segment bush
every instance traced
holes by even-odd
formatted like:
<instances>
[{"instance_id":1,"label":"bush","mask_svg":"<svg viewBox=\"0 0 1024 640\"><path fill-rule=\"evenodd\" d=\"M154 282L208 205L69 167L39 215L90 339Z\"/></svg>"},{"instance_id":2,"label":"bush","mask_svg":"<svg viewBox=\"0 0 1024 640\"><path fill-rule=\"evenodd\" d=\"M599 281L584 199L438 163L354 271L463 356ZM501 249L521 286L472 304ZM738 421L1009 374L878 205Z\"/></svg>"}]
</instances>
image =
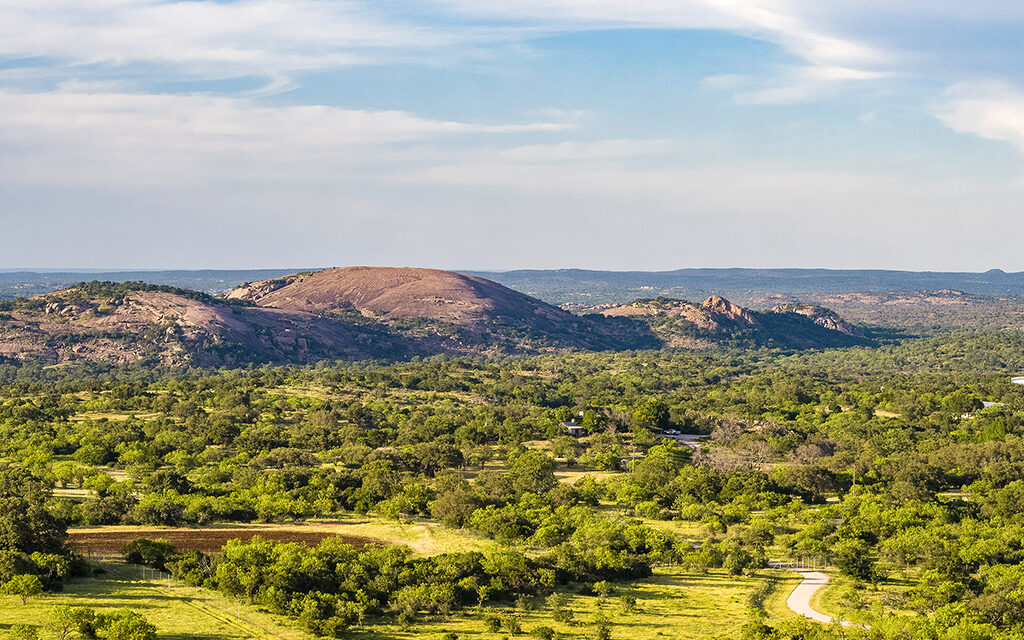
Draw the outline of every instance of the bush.
<instances>
[{"instance_id":1,"label":"bush","mask_svg":"<svg viewBox=\"0 0 1024 640\"><path fill-rule=\"evenodd\" d=\"M133 564L140 564L152 567L163 571L167 569L166 564L177 551L175 545L163 540L152 540L144 538L138 538L122 546L122 552L125 556L125 562Z\"/></svg>"},{"instance_id":2,"label":"bush","mask_svg":"<svg viewBox=\"0 0 1024 640\"><path fill-rule=\"evenodd\" d=\"M37 628L33 625L19 624L15 624L10 629L5 637L10 638L13 640L38 640L39 636Z\"/></svg>"},{"instance_id":3,"label":"bush","mask_svg":"<svg viewBox=\"0 0 1024 640\"><path fill-rule=\"evenodd\" d=\"M496 616L490 615L486 615L483 620L485 629L492 633L495 633L499 631L501 627L501 620Z\"/></svg>"},{"instance_id":4,"label":"bush","mask_svg":"<svg viewBox=\"0 0 1024 640\"><path fill-rule=\"evenodd\" d=\"M538 626L531 630L530 636L539 640L552 640L555 634L554 630L548 626Z\"/></svg>"},{"instance_id":5,"label":"bush","mask_svg":"<svg viewBox=\"0 0 1024 640\"><path fill-rule=\"evenodd\" d=\"M39 576L32 574L21 574L13 577L0 587L0 593L7 595L15 595L21 598L23 604L27 603L28 598L40 595L43 591L43 585Z\"/></svg>"},{"instance_id":6,"label":"bush","mask_svg":"<svg viewBox=\"0 0 1024 640\"><path fill-rule=\"evenodd\" d=\"M103 615L100 626L107 640L157 640L156 627L143 616L137 612L127 609L123 609L113 614Z\"/></svg>"}]
</instances>

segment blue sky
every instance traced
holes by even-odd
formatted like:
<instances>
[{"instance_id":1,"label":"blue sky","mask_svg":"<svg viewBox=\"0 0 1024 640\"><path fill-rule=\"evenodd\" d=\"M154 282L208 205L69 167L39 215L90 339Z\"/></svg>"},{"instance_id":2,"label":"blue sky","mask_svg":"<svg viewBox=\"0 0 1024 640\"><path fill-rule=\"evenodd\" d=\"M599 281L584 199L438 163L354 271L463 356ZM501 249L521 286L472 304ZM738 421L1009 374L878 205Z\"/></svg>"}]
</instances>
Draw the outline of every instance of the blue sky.
<instances>
[{"instance_id":1,"label":"blue sky","mask_svg":"<svg viewBox=\"0 0 1024 640\"><path fill-rule=\"evenodd\" d=\"M1024 214L1024 80L1020 40L1024 8L992 1L771 0L424 0L420 2L337 0L34 0L0 1L0 267L203 268L370 264L485 269L533 268L666 269L685 267L814 267L943 270L1024 270Z\"/></svg>"}]
</instances>

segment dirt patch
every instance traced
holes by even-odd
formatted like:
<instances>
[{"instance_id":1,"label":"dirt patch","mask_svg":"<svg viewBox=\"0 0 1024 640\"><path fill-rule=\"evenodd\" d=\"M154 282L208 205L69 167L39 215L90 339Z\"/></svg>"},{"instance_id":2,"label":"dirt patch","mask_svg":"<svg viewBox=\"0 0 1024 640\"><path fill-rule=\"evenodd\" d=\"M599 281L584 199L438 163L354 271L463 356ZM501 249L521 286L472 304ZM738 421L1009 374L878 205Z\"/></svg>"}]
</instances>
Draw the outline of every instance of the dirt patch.
<instances>
[{"instance_id":1,"label":"dirt patch","mask_svg":"<svg viewBox=\"0 0 1024 640\"><path fill-rule=\"evenodd\" d=\"M218 553L228 540L237 539L247 541L257 534L265 539L280 542L297 542L313 547L326 538L338 538L356 547L362 547L368 544L382 544L377 540L367 537L335 534L328 531L305 529L255 529L151 529L70 531L69 536L69 545L78 552L85 555L120 555L123 545L137 538L161 539L173 544L180 550L196 550L206 553Z\"/></svg>"}]
</instances>

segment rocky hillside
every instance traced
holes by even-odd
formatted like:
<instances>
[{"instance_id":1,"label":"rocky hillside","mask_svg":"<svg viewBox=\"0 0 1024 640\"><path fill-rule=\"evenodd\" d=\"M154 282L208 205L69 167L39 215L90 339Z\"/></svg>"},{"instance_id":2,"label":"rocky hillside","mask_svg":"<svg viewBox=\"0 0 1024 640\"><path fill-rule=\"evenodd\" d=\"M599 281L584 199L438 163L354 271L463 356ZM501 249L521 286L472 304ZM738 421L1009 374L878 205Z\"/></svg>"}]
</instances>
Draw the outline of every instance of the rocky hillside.
<instances>
[{"instance_id":1,"label":"rocky hillside","mask_svg":"<svg viewBox=\"0 0 1024 640\"><path fill-rule=\"evenodd\" d=\"M498 320L538 327L572 321L571 314L551 305L483 278L434 269L378 267L347 267L286 276L281 278L256 282L238 288L229 294L228 299L251 301L259 306L293 310L328 312L341 309L353 309L366 316L390 319L428 318L469 327Z\"/></svg>"},{"instance_id":2,"label":"rocky hillside","mask_svg":"<svg viewBox=\"0 0 1024 640\"><path fill-rule=\"evenodd\" d=\"M778 346L801 348L840 346L857 343L863 335L860 329L846 322L830 310L812 305L798 304L779 305L768 311L755 311L744 308L716 295L708 298L700 305L684 300L667 298L641 299L625 305L605 309L600 312L606 317L627 318L644 322L664 345L694 348L701 348L724 340L774 344Z\"/></svg>"},{"instance_id":3,"label":"rocky hillside","mask_svg":"<svg viewBox=\"0 0 1024 640\"><path fill-rule=\"evenodd\" d=\"M158 365L231 366L258 363L312 363L327 360L351 360L453 354L495 355L540 353L568 349L611 349L657 347L657 341L628 326L585 319L482 279L429 270L405 269L340 269L251 284L224 300L197 292L135 282L127 283L93 282L30 298L0 302L0 361L39 361L52 364L75 361L127 364L141 362Z\"/></svg>"},{"instance_id":4,"label":"rocky hillside","mask_svg":"<svg viewBox=\"0 0 1024 640\"><path fill-rule=\"evenodd\" d=\"M782 305L768 312L750 311L714 295L699 305L672 299L643 300L581 317L481 278L437 270L358 267L292 275L249 284L232 292L227 301L198 292L142 283L91 282L43 295L0 302L0 361L39 361L52 364L79 361L215 367L265 363L293 363L452 354L493 355L536 354L570 349L611 350L674 347L705 348L721 342L757 342L797 348L844 345L856 340L856 329L828 310L808 305Z\"/></svg>"},{"instance_id":5,"label":"rocky hillside","mask_svg":"<svg viewBox=\"0 0 1024 640\"><path fill-rule=\"evenodd\" d=\"M243 307L229 304L199 293L137 283L114 284L92 282L33 298L8 301L0 305L0 358L58 363L78 360L120 364L143 362L166 365L231 366L248 363L279 362L305 363L328 359L358 359L404 355L410 348L403 339L376 328L326 319L308 313Z\"/></svg>"},{"instance_id":6,"label":"rocky hillside","mask_svg":"<svg viewBox=\"0 0 1024 640\"><path fill-rule=\"evenodd\" d=\"M583 319L566 311L483 278L434 269L378 267L349 267L299 274L247 284L230 293L228 299L250 302L264 308L312 312L343 317L354 313L379 321L396 331L417 334L439 352L481 349L486 352L532 352L560 348L609 349L651 346L655 344L629 327Z\"/></svg>"}]
</instances>

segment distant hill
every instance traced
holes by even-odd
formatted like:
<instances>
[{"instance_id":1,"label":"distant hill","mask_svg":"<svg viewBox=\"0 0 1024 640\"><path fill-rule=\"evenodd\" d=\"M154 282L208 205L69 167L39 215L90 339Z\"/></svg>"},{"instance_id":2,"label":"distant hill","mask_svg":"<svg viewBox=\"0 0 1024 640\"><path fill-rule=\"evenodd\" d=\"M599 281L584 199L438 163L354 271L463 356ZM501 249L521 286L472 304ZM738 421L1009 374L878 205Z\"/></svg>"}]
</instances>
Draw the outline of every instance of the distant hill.
<instances>
[{"instance_id":1,"label":"distant hill","mask_svg":"<svg viewBox=\"0 0 1024 640\"><path fill-rule=\"evenodd\" d=\"M1024 295L1024 272L1011 273L995 270L979 273L955 272L924 272L873 270L787 269L686 269L658 272L626 272L566 269L562 270L523 270L500 272L473 271L468 273L490 279L556 305L579 305L620 304L639 298L667 297L698 300L717 293L734 300L746 301L769 294L782 294L956 290L971 294Z\"/></svg>"},{"instance_id":2,"label":"distant hill","mask_svg":"<svg viewBox=\"0 0 1024 640\"><path fill-rule=\"evenodd\" d=\"M818 306L803 304L790 304L777 306L767 311L756 311L744 308L716 295L708 298L699 305L685 300L665 298L641 299L627 304L604 309L601 314L608 317L627 317L646 324L654 335L666 346L693 348L700 348L725 341L753 343L795 348L807 348L845 346L866 342L860 329L846 322L832 311Z\"/></svg>"},{"instance_id":3,"label":"distant hill","mask_svg":"<svg viewBox=\"0 0 1024 640\"><path fill-rule=\"evenodd\" d=\"M768 312L749 311L715 295L699 306L680 300L641 300L596 314L576 315L483 278L439 270L375 267L352 267L294 274L249 283L234 290L226 300L196 291L140 282L88 282L38 296L0 302L0 360L33 361L55 364L76 361L212 367L268 363L313 363L326 360L394 359L436 354L501 355L533 354L570 350L614 350L671 347L706 348L720 343L769 345L796 348L837 346L854 343L853 330L830 311L807 305L790 305Z\"/></svg>"},{"instance_id":4,"label":"distant hill","mask_svg":"<svg viewBox=\"0 0 1024 640\"><path fill-rule=\"evenodd\" d=\"M607 349L653 346L657 344L620 323L599 323L583 319L564 310L483 278L437 269L382 267L347 267L299 274L249 284L230 292L228 299L249 301L262 307L336 314L353 312L381 321L398 330L409 327L408 322L418 321L416 326L434 333L442 351L473 347L515 352L553 348Z\"/></svg>"},{"instance_id":5,"label":"distant hill","mask_svg":"<svg viewBox=\"0 0 1024 640\"><path fill-rule=\"evenodd\" d=\"M291 269L230 270L146 270L124 271L48 271L6 270L0 271L0 300L22 297L29 297L66 288L85 281L131 282L136 281L204 292L222 296L243 283L277 277L302 270Z\"/></svg>"},{"instance_id":6,"label":"distant hill","mask_svg":"<svg viewBox=\"0 0 1024 640\"><path fill-rule=\"evenodd\" d=\"M959 272L923 272L875 270L783 269L684 269L656 272L633 271L629 272L564 269L560 270L463 271L466 275L481 277L558 306L565 304L620 304L639 298L660 296L687 299L701 299L718 294L743 303L768 295L957 290L969 294L1024 296L1024 272L1012 273L994 270L981 273ZM255 270L70 271L0 271L0 299L35 295L68 287L83 281L140 281L222 295L244 283L277 278L304 271L300 269L263 269Z\"/></svg>"},{"instance_id":7,"label":"distant hill","mask_svg":"<svg viewBox=\"0 0 1024 640\"><path fill-rule=\"evenodd\" d=\"M308 313L233 306L202 293L138 283L124 284L94 282L29 299L9 301L0 305L0 357L56 363L79 360L117 364L145 361L157 365L233 366L263 362L294 363L314 362L325 359L360 359L405 356L411 348L401 338L376 327L325 319Z\"/></svg>"}]
</instances>

